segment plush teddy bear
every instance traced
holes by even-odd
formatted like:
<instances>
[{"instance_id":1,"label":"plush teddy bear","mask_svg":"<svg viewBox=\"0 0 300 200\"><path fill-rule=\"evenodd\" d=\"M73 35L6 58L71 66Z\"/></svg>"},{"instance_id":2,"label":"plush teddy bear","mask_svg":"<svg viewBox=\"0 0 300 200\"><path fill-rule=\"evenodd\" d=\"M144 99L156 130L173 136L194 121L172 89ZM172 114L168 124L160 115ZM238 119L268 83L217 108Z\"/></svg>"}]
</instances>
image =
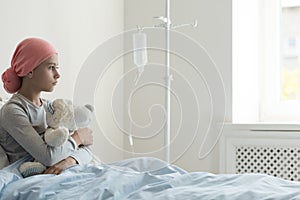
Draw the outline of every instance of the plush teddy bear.
<instances>
[{"instance_id":1,"label":"plush teddy bear","mask_svg":"<svg viewBox=\"0 0 300 200\"><path fill-rule=\"evenodd\" d=\"M45 142L49 145L55 147L60 146L66 142L70 136L70 132L73 132L76 128L88 126L91 120L92 113L94 109L91 105L87 104L83 106L77 106L73 105L72 101L65 99L57 99L52 102L50 102L45 106L46 114L46 120L48 127L45 132L44 137ZM23 177L26 177L42 173L46 168L44 165L39 162L36 161L32 162L26 162L21 165L19 169Z\"/></svg>"},{"instance_id":2,"label":"plush teddy bear","mask_svg":"<svg viewBox=\"0 0 300 200\"><path fill-rule=\"evenodd\" d=\"M60 146L65 142L66 142L69 137L69 132L73 132L76 128L80 127L84 127L88 126L91 121L91 115L94 109L91 105L87 104L83 106L74 106L72 101L64 99L58 99L46 105L46 121L49 128L46 131L44 137L46 143L51 146L55 147Z\"/></svg>"}]
</instances>

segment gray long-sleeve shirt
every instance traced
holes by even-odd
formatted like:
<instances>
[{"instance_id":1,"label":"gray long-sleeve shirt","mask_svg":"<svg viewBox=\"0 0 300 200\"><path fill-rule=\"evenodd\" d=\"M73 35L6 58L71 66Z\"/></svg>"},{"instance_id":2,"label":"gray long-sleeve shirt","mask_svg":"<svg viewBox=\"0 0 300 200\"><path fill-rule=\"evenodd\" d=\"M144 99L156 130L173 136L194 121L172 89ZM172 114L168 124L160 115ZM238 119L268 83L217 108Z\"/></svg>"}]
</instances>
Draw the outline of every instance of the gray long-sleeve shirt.
<instances>
[{"instance_id":1,"label":"gray long-sleeve shirt","mask_svg":"<svg viewBox=\"0 0 300 200\"><path fill-rule=\"evenodd\" d=\"M6 152L10 163L12 163L21 158L29 154L36 159L45 165L50 166L69 156L73 157L80 164L85 164L91 161L92 155L88 147L82 147L78 148L75 141L70 137L68 141L59 147L52 147L46 144L42 137L47 127L46 120L46 114L43 106L37 106L20 94L14 94L6 104L4 105L0 111L0 144ZM41 100L45 103L46 103L46 100Z\"/></svg>"}]
</instances>

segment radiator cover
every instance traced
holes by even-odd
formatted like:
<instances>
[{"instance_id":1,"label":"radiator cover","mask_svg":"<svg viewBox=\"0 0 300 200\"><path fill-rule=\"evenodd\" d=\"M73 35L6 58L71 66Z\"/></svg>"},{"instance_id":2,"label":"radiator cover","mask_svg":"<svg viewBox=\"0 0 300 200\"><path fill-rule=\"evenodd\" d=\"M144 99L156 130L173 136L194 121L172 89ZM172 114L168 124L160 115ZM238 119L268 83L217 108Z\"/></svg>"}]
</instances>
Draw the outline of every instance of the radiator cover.
<instances>
[{"instance_id":1,"label":"radiator cover","mask_svg":"<svg viewBox=\"0 0 300 200\"><path fill-rule=\"evenodd\" d=\"M292 181L300 181L300 130L262 130L244 129L240 127L229 126L224 128L220 143L220 173L234 173L238 174L251 173L261 173L270 175Z\"/></svg>"},{"instance_id":2,"label":"radiator cover","mask_svg":"<svg viewBox=\"0 0 300 200\"><path fill-rule=\"evenodd\" d=\"M300 148L280 147L266 147L244 146L236 146L235 153L236 151L236 164L235 169L236 173L262 173L294 181L300 181Z\"/></svg>"}]
</instances>

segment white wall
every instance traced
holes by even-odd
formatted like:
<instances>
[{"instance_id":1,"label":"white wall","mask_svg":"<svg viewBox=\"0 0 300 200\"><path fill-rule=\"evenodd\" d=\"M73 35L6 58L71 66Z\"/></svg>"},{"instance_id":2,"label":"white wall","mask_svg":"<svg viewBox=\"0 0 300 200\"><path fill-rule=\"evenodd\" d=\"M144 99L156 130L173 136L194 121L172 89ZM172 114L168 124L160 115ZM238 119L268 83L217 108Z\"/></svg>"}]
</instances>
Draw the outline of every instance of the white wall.
<instances>
[{"instance_id":1,"label":"white wall","mask_svg":"<svg viewBox=\"0 0 300 200\"><path fill-rule=\"evenodd\" d=\"M158 0L133 0L127 1L113 0L109 1L101 0L78 1L72 0L47 0L42 1L34 0L19 1L15 0L0 0L0 28L1 32L0 43L0 70L2 71L9 66L10 59L16 44L26 36L39 36L47 39L54 44L60 53L61 80L53 94L45 94L45 97L53 98L60 97L72 99L77 76L84 62L97 46L124 30L134 29L136 25L145 26L152 26L159 23L153 16L164 15L164 1ZM231 121L231 0L216 0L204 1L192 0L180 1L171 1L171 16L173 24L188 23L198 19L198 27L194 29L190 27L181 28L176 30L192 38L205 47L220 71L225 85L226 97L226 110L225 121ZM198 98L205 97L200 103L201 113L201 123L195 138L193 138L193 130L189 130L189 122L194 120L193 106L189 106L189 102L186 98L181 102L191 114L185 113L184 117L185 129L173 145L171 149L171 156L182 154L178 160L174 160L174 163L190 171L197 171L201 170L218 172L218 152L216 148L206 159L198 160L198 152L204 136L201 125L209 122L209 113L206 109L207 103L206 99L209 93L205 92L205 81L201 80L190 67L192 67L179 57L172 56L171 65L185 77L182 81L190 81L194 89L199 93ZM104 130L106 134L96 134L96 141L94 147L95 152L106 162L117 160L123 158L122 149L130 151L127 136L123 139L123 135L116 126L110 113L112 92L117 81L123 72L122 60L118 60L102 80L102 85L99 80L94 97L96 112L96 118L93 125L99 120L105 125ZM142 90L135 94L136 98L132 104L132 114L137 123L144 124L149 121L148 108L154 102L162 104L164 92L161 88L149 87L146 91ZM161 153L150 152L162 146L162 137L161 133L147 140L135 140L134 151L143 153L137 155L124 153L125 157L144 155L163 157ZM177 103L172 95L172 138L178 128L181 114ZM149 54L149 61L164 64L164 57L159 51L153 50ZM125 72L133 69L132 54L125 55ZM183 96L185 88L180 83L180 78L177 73L173 84ZM161 121L161 110L152 109L153 120ZM126 84L124 93L130 92L132 84L131 79ZM126 97L116 102L120 105L128 103ZM216 135L210 135L208 139L210 145L215 140ZM192 142L186 152L181 148ZM8 95L1 88L0 96ZM126 109L124 121L126 126L127 119ZM164 75L159 75L156 80L162 79ZM150 79L152 73L146 69ZM118 115L123 115L120 107ZM87 79L87 88L91 81ZM84 102L84 97L78 100ZM205 77L210 79L214 77Z\"/></svg>"},{"instance_id":2,"label":"white wall","mask_svg":"<svg viewBox=\"0 0 300 200\"><path fill-rule=\"evenodd\" d=\"M198 116L200 121L196 136L193 138L194 130L190 129L195 118L196 107L192 100L184 99L180 102L191 115L181 113L177 102L175 96L172 96L171 133L171 137L176 139L171 146L171 161L176 164L190 171L197 171L202 170L214 172L218 172L219 157L217 148L214 148L213 152L203 159L198 159L198 155L200 147L205 135L203 127L208 124L211 116L209 110L206 110L210 102L206 100L210 94L205 92L206 88L205 81L197 76L195 72L191 69L191 65L185 62L181 57L171 55L171 67L181 73L184 77L183 79L177 74L174 76L173 89L177 91L179 95L185 96L189 95L188 91L180 84L180 80L191 82L192 88L197 92L200 111ZM171 19L173 24L189 23L196 19L198 20L198 27L194 29L190 27L184 27L176 30L192 38L202 45L208 52L218 68L223 79L226 96L226 112L224 121L231 122L231 92L232 94L231 84L231 0L216 0L204 1L192 0L180 1L171 1ZM125 30L135 29L136 25L145 26L152 26L160 23L152 17L157 16L164 15L165 2L160 0L133 0L125 2ZM140 102L133 105L130 111L134 118L134 122L143 125L151 121L149 115L153 114L152 119L158 118L160 113L147 113L152 103L158 103L163 104L164 93L162 89L155 90L155 85L151 88L145 88L144 92L140 91L136 97L135 102ZM162 146L163 134L162 132L154 136L143 139L138 139L143 137L133 130L133 134L136 136L134 150L138 155L155 156L163 159L162 151L154 152ZM149 62L154 62L164 64L164 58L158 50L150 50L149 55ZM130 71L134 66L131 59L129 57L126 61L125 70ZM213 144L217 137L217 135L210 134L207 139L209 145ZM124 141L124 145L130 152L130 147L125 136ZM132 90L130 81L126 86L126 90ZM180 117L183 116L183 124L180 125ZM214 79L214 74L210 77L203 77L209 79ZM124 156L130 157L136 154L128 154ZM183 149L182 146L188 146L187 150ZM151 72L150 68L149 71L145 70L145 74ZM174 158L178 155L182 155L178 159ZM203 66L208 64L203 60ZM178 135L175 135L178 129L180 129ZM125 123L129 120L125 116ZM194 49L191 49L191 54L193 54ZM222 113L217 112L217 115L222 115ZM191 142L191 146L186 145ZM124 109L125 114L128 110Z\"/></svg>"},{"instance_id":3,"label":"white wall","mask_svg":"<svg viewBox=\"0 0 300 200\"><path fill-rule=\"evenodd\" d=\"M33 36L45 38L53 44L57 49L59 53L59 60L61 77L58 85L55 91L51 94L42 94L47 98L73 98L74 86L76 82L76 78L84 62L95 48L114 35L123 30L123 13L124 15L123 1L117 0L91 0L87 1L73 0L42 0L28 0L24 1L14 0L1 0L0 3L0 71L3 71L10 66L10 59L17 43L26 37ZM94 152L102 159L106 162L117 160L122 158L122 153L111 144L122 145L123 140L122 135L118 134L118 137L113 136L113 142L109 142L103 134L100 134L96 127L95 134L95 144L93 147ZM107 95L113 85L111 80L116 79L123 72L122 63L119 63L119 68L111 72L110 77L111 82L107 82L104 89L101 94L96 90L94 95L95 99L96 116L96 120L101 120L109 126L105 129L115 133L118 131L111 123L112 119L102 115L98 109L105 106L98 103L99 99L107 103ZM0 96L5 97L10 96L1 87L0 92ZM94 87L89 84L89 80L86 80L85 88ZM77 102L84 103L79 99L75 99Z\"/></svg>"}]
</instances>

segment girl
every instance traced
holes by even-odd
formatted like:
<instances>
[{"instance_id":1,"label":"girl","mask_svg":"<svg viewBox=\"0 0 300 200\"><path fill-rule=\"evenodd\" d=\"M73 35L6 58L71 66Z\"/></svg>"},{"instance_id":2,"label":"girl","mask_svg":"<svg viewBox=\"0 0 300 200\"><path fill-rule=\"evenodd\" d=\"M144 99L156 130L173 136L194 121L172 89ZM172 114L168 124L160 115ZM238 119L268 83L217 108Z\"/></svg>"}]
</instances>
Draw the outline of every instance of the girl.
<instances>
[{"instance_id":1,"label":"girl","mask_svg":"<svg viewBox=\"0 0 300 200\"><path fill-rule=\"evenodd\" d=\"M82 128L75 131L67 142L61 147L52 147L47 145L44 141L42 136L47 127L45 119L45 111L43 105L47 103L47 100L41 98L41 91L52 92L57 83L60 76L58 72L58 56L56 51L51 44L46 41L39 38L27 38L18 44L11 61L11 67L6 70L2 75L2 80L6 91L13 94L9 101L4 105L0 111L0 144L6 152L10 163L11 163L29 154L36 159L45 165L50 166L44 173L60 174L65 169L76 164L84 164L90 162L92 158L91 151L85 146L93 144L93 138L92 131L88 128Z\"/></svg>"}]
</instances>

